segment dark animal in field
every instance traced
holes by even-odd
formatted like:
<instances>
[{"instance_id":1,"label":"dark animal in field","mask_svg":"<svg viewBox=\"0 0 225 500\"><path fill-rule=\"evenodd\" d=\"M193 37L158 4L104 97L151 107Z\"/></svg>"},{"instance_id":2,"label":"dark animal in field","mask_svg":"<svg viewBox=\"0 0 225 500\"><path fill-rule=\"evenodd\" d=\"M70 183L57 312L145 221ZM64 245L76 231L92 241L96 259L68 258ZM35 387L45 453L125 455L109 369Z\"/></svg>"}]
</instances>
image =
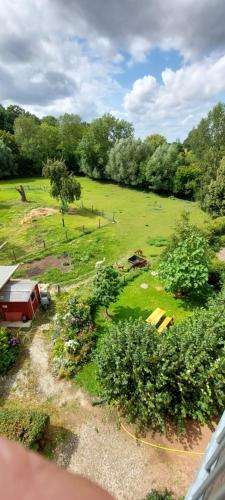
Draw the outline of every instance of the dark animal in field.
<instances>
[{"instance_id":1,"label":"dark animal in field","mask_svg":"<svg viewBox=\"0 0 225 500\"><path fill-rule=\"evenodd\" d=\"M143 251L140 249L136 250L135 253L136 255L143 256Z\"/></svg>"}]
</instances>

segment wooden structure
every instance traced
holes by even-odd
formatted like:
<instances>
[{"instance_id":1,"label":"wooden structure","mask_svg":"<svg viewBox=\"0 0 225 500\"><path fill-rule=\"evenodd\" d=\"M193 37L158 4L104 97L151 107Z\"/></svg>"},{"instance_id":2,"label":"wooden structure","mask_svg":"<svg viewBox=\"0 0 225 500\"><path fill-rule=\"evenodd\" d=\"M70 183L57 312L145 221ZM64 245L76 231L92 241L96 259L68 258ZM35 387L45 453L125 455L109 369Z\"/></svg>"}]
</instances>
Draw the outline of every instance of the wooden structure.
<instances>
[{"instance_id":1,"label":"wooden structure","mask_svg":"<svg viewBox=\"0 0 225 500\"><path fill-rule=\"evenodd\" d=\"M147 265L148 263L146 259L135 254L128 259L128 263L131 265L130 269L133 269L139 267L143 267Z\"/></svg>"},{"instance_id":2,"label":"wooden structure","mask_svg":"<svg viewBox=\"0 0 225 500\"><path fill-rule=\"evenodd\" d=\"M19 266L0 266L0 321L5 322L5 321L12 322L32 320L40 302L40 294L38 284L39 283L29 280L20 279L16 280L10 278Z\"/></svg>"},{"instance_id":3,"label":"wooden structure","mask_svg":"<svg viewBox=\"0 0 225 500\"><path fill-rule=\"evenodd\" d=\"M166 311L160 308L156 308L153 312L147 319L146 322L156 327L158 332L161 333L168 327L172 324L174 320L173 317L166 316Z\"/></svg>"}]
</instances>

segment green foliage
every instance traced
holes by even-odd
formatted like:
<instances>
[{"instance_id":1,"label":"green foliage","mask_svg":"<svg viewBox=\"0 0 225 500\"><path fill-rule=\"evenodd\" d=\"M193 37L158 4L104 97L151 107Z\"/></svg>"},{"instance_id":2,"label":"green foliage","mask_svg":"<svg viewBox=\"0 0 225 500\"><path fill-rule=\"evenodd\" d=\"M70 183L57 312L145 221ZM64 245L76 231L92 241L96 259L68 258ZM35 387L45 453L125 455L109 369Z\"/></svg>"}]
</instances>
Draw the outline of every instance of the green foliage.
<instances>
[{"instance_id":1,"label":"green foliage","mask_svg":"<svg viewBox=\"0 0 225 500\"><path fill-rule=\"evenodd\" d=\"M43 413L35 411L26 410L22 410L16 409L17 410L7 409L0 409L0 435L12 440L20 442L24 446L33 449L37 450L41 445L47 428L49 423L49 416Z\"/></svg>"},{"instance_id":2,"label":"green foliage","mask_svg":"<svg viewBox=\"0 0 225 500\"><path fill-rule=\"evenodd\" d=\"M150 155L151 155L155 152L157 148L167 142L165 137L161 135L156 133L146 137L145 140L150 150Z\"/></svg>"},{"instance_id":3,"label":"green foliage","mask_svg":"<svg viewBox=\"0 0 225 500\"><path fill-rule=\"evenodd\" d=\"M114 145L117 140L133 136L133 126L124 120L119 120L110 114L106 114L94 120L87 129L79 145L78 151L80 158L80 165L81 171L90 177L98 179L105 178L105 169L108 161L108 157L110 150Z\"/></svg>"},{"instance_id":4,"label":"green foliage","mask_svg":"<svg viewBox=\"0 0 225 500\"><path fill-rule=\"evenodd\" d=\"M149 188L154 190L159 191L173 192L174 177L176 173L177 168L185 163L185 154L181 144L177 143L168 144L164 143L157 148L152 156L147 163L145 172L146 182Z\"/></svg>"},{"instance_id":5,"label":"green foliage","mask_svg":"<svg viewBox=\"0 0 225 500\"><path fill-rule=\"evenodd\" d=\"M149 155L150 148L146 142L142 142L140 139L136 140L129 136L127 139L121 139L117 141L110 151L109 155L109 159L106 171L107 176L111 179L117 182L132 186L139 186L143 185L144 179L144 163Z\"/></svg>"},{"instance_id":6,"label":"green foliage","mask_svg":"<svg viewBox=\"0 0 225 500\"><path fill-rule=\"evenodd\" d=\"M145 500L174 500L174 497L171 492L166 489L162 490L160 490L152 489L150 493L147 496Z\"/></svg>"},{"instance_id":7,"label":"green foliage","mask_svg":"<svg viewBox=\"0 0 225 500\"><path fill-rule=\"evenodd\" d=\"M170 328L166 333L159 335L155 328L147 325L145 321L139 320L129 321L110 326L107 334L102 341L101 350L98 356L99 375L104 397L110 402L118 404L121 410L128 416L129 420L135 420L138 428L149 425L153 428L164 429L167 419L172 420L179 428L183 428L186 418L190 418L204 424L223 410L225 402L224 384L225 368L225 325L224 300L222 296L219 300L210 303L208 309L198 309L192 316Z\"/></svg>"},{"instance_id":8,"label":"green foliage","mask_svg":"<svg viewBox=\"0 0 225 500\"><path fill-rule=\"evenodd\" d=\"M110 265L99 268L94 280L93 287L93 295L95 299L97 305L105 306L106 310L107 310L111 302L115 302L120 292L121 288L121 284L119 274L117 270L111 265Z\"/></svg>"},{"instance_id":9,"label":"green foliage","mask_svg":"<svg viewBox=\"0 0 225 500\"><path fill-rule=\"evenodd\" d=\"M1 138L0 139L0 178L4 178L14 176L17 172L17 170L16 165L14 165L12 152L10 148L5 144Z\"/></svg>"},{"instance_id":10,"label":"green foliage","mask_svg":"<svg viewBox=\"0 0 225 500\"><path fill-rule=\"evenodd\" d=\"M68 204L73 202L79 199L81 194L81 184L77 181L73 175L69 173L65 164L64 160L48 160L43 168L43 176L50 178L51 190L51 197L55 198L61 202L61 211L64 212L68 210Z\"/></svg>"},{"instance_id":11,"label":"green foliage","mask_svg":"<svg viewBox=\"0 0 225 500\"><path fill-rule=\"evenodd\" d=\"M219 175L222 183L220 187L218 178L218 182L214 183L220 163L225 154L225 105L219 102L208 114L208 116L200 121L199 125L190 132L185 142L185 143L191 150L195 156L197 162L203 173L201 180L201 188L199 192L199 195L203 209L207 210L214 215L223 215L223 197L224 183L222 170Z\"/></svg>"},{"instance_id":12,"label":"green foliage","mask_svg":"<svg viewBox=\"0 0 225 500\"><path fill-rule=\"evenodd\" d=\"M199 189L199 184L202 172L199 166L193 165L185 165L183 166L179 166L176 171L174 179L174 184L173 189L174 193L178 193L192 199L195 197Z\"/></svg>"},{"instance_id":13,"label":"green foliage","mask_svg":"<svg viewBox=\"0 0 225 500\"><path fill-rule=\"evenodd\" d=\"M209 266L209 284L213 286L216 290L220 290L225 282L225 262L219 261L216 256L215 258L214 258L210 261Z\"/></svg>"},{"instance_id":14,"label":"green foliage","mask_svg":"<svg viewBox=\"0 0 225 500\"><path fill-rule=\"evenodd\" d=\"M207 211L214 217L223 216L225 215L225 158L223 158L217 171L216 178L210 182L207 193L205 197L204 201L202 201L202 207Z\"/></svg>"},{"instance_id":15,"label":"green foliage","mask_svg":"<svg viewBox=\"0 0 225 500\"><path fill-rule=\"evenodd\" d=\"M81 118L77 115L65 113L64 115L60 116L58 121L59 127L59 133L60 143L59 148L65 161L68 168L74 172L79 173L79 165L78 146L85 132L86 128L85 124L81 122Z\"/></svg>"},{"instance_id":16,"label":"green foliage","mask_svg":"<svg viewBox=\"0 0 225 500\"><path fill-rule=\"evenodd\" d=\"M209 261L208 248L208 242L201 230L190 224L187 214L185 214L178 225L176 232L173 236L161 259L159 270L159 274L161 278L165 283L167 290L176 293L181 293L187 295L193 295L205 293L207 289Z\"/></svg>"},{"instance_id":17,"label":"green foliage","mask_svg":"<svg viewBox=\"0 0 225 500\"><path fill-rule=\"evenodd\" d=\"M71 293L72 294L66 295L57 303L57 317L54 329L52 355L53 353L53 362L55 370L60 377L68 377L76 375L84 363L88 362L94 336L91 312L91 308L87 301Z\"/></svg>"},{"instance_id":18,"label":"green foliage","mask_svg":"<svg viewBox=\"0 0 225 500\"><path fill-rule=\"evenodd\" d=\"M220 247L220 242L221 236L225 236L225 217L219 217L209 221L206 225L205 223L204 231L208 240L210 245L214 246L216 249L219 245Z\"/></svg>"},{"instance_id":19,"label":"green foliage","mask_svg":"<svg viewBox=\"0 0 225 500\"><path fill-rule=\"evenodd\" d=\"M9 333L8 335L5 329L1 328L0 329L0 375L4 375L14 363L16 359L18 352L18 343L16 337L10 337Z\"/></svg>"}]
</instances>

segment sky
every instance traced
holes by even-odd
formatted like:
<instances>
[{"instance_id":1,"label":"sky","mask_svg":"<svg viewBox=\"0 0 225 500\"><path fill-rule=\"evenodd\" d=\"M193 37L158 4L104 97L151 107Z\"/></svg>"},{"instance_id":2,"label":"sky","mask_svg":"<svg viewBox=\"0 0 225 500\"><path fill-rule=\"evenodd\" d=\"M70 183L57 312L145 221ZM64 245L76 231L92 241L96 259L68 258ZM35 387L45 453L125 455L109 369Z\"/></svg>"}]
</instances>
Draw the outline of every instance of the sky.
<instances>
[{"instance_id":1,"label":"sky","mask_svg":"<svg viewBox=\"0 0 225 500\"><path fill-rule=\"evenodd\" d=\"M142 137L154 133L161 133L170 141L185 138L192 127L219 101L225 101L225 0L3 0L0 11L0 102L5 106L16 103L39 116L52 114L57 116L66 112L79 114L83 120L90 121L106 112L134 123L136 137Z\"/></svg>"}]
</instances>

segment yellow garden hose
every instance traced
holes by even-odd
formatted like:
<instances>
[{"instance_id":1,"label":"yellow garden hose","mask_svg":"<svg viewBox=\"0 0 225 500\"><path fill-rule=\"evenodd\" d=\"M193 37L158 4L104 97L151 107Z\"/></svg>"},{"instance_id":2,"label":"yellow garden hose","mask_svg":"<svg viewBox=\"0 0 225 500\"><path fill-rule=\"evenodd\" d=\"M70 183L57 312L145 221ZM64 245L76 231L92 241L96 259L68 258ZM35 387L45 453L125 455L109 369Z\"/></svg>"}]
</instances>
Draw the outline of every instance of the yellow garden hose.
<instances>
[{"instance_id":1,"label":"yellow garden hose","mask_svg":"<svg viewBox=\"0 0 225 500\"><path fill-rule=\"evenodd\" d=\"M183 450L172 448L167 447L157 444L139 438L126 429L126 428L121 421L120 423L121 427L125 433L131 437L132 439L150 447L159 449L163 451L167 451L176 453L180 453L194 455L201 455L201 456L205 454L204 452L199 451Z\"/></svg>"}]
</instances>

